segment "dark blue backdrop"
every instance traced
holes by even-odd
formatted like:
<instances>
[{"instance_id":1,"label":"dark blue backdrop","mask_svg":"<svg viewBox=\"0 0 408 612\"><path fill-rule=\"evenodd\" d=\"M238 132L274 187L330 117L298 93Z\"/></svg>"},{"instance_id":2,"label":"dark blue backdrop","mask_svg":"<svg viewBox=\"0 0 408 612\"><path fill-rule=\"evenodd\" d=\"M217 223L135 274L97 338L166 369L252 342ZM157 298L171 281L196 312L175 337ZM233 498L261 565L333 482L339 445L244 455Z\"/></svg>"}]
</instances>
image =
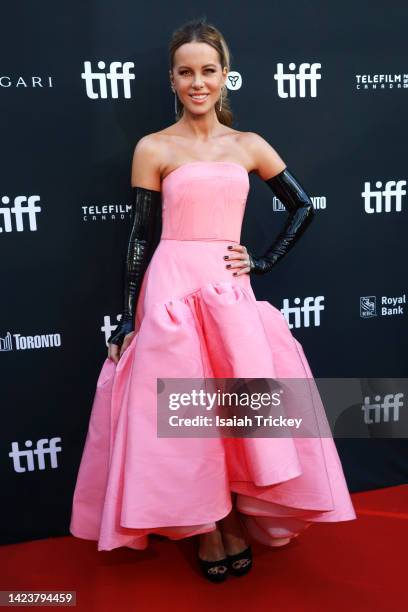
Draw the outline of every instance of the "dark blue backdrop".
<instances>
[{"instance_id":1,"label":"dark blue backdrop","mask_svg":"<svg viewBox=\"0 0 408 612\"><path fill-rule=\"evenodd\" d=\"M4 543L68 533L72 496L98 373L106 354L106 341L121 309L122 266L129 232L131 199L130 166L134 145L142 135L161 129L174 121L173 99L168 80L167 44L173 30L188 19L204 15L222 31L233 54L231 70L240 76L228 82L237 130L258 132L273 145L313 199L317 218L299 244L269 276L253 278L254 293L284 311L292 325L298 313L300 324L291 330L303 345L315 377L403 377L407 375L406 246L406 111L408 78L406 71L406 28L408 9L405 2L394 2L392 12L380 1L360 5L347 1L333 7L324 2L206 2L148 3L119 0L97 4L43 1L40 5L24 1L3 9L0 91L2 147L0 230L2 291L0 333L0 352L2 379L1 488L14 494L2 508L0 541ZM336 439L350 489L354 491L407 482L406 439L401 438ZM273 207L270 190L253 175L241 241L259 253L283 223L284 214ZM113 67L112 62L129 71L128 94L120 81L116 98L108 87L106 98L100 96L100 82ZM308 328L300 309L308 298L321 303L320 321L312 317ZM400 311L387 314L381 309L383 299L401 298ZM303 96L298 75L315 75L306 82ZM82 78L87 71L96 74L97 79Z\"/></svg>"}]
</instances>

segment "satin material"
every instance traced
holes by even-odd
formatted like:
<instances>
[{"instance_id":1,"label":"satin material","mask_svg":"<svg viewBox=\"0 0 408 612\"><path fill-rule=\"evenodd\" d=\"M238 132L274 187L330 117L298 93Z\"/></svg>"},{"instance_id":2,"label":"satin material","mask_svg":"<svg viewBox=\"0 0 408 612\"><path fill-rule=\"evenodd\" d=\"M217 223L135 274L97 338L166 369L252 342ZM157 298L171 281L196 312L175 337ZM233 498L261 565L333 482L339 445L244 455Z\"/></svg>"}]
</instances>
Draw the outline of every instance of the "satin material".
<instances>
[{"instance_id":1,"label":"satin material","mask_svg":"<svg viewBox=\"0 0 408 612\"><path fill-rule=\"evenodd\" d=\"M248 175L244 167L232 162L190 162L176 169L163 179L163 234L144 276L137 307L135 325L136 333L117 365L107 358L104 362L97 383L90 421L74 494L70 530L74 536L98 541L98 550L109 550L122 546L140 550L148 547L150 533L178 539L213 530L216 522L228 514L232 506L231 492L237 493L237 508L251 536L266 545L273 546L279 538L298 535L313 523L352 520L356 517L333 438L157 438L156 378L249 377L288 377L312 379L312 374L301 345L293 336L282 313L268 302L255 300L248 273L234 278L223 259L228 245L240 242L240 229L249 187ZM318 418L324 418L324 408L317 405Z\"/></svg>"}]
</instances>

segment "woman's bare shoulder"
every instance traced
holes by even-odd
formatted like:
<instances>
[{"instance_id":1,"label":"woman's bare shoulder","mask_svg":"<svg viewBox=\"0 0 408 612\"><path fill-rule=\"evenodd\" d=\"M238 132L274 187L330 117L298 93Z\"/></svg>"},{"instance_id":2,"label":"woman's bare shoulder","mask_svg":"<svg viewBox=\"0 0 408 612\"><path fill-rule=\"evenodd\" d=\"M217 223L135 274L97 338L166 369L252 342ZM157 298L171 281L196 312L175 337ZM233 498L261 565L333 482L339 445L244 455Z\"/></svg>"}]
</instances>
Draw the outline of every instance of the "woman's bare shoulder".
<instances>
[{"instance_id":1,"label":"woman's bare shoulder","mask_svg":"<svg viewBox=\"0 0 408 612\"><path fill-rule=\"evenodd\" d=\"M239 138L242 145L250 157L253 170L261 179L266 180L280 173L286 168L286 164L274 147L264 138L256 132L241 132Z\"/></svg>"},{"instance_id":2,"label":"woman's bare shoulder","mask_svg":"<svg viewBox=\"0 0 408 612\"><path fill-rule=\"evenodd\" d=\"M132 187L140 186L149 189L161 191L161 175L162 165L161 161L162 147L162 138L158 133L154 132L143 136L138 140L135 146L132 160L131 181Z\"/></svg>"}]
</instances>

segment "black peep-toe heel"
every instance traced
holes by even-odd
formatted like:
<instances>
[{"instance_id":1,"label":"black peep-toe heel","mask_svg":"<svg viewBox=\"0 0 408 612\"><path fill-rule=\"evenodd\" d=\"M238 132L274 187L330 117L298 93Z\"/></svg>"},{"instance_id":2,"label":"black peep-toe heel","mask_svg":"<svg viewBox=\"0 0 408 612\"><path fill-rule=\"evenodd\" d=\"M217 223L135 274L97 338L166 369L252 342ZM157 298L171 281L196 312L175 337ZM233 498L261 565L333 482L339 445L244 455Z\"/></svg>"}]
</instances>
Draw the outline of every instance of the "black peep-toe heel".
<instances>
[{"instance_id":1,"label":"black peep-toe heel","mask_svg":"<svg viewBox=\"0 0 408 612\"><path fill-rule=\"evenodd\" d=\"M210 561L202 559L198 555L199 564L202 572L207 579L213 582L222 582L227 578L228 574L228 558L226 557L222 559L214 561Z\"/></svg>"},{"instance_id":2,"label":"black peep-toe heel","mask_svg":"<svg viewBox=\"0 0 408 612\"><path fill-rule=\"evenodd\" d=\"M236 576L242 576L248 573L252 567L252 552L251 545L248 545L248 547L242 551L238 553L231 555L227 554L228 564L228 568L230 573Z\"/></svg>"}]
</instances>

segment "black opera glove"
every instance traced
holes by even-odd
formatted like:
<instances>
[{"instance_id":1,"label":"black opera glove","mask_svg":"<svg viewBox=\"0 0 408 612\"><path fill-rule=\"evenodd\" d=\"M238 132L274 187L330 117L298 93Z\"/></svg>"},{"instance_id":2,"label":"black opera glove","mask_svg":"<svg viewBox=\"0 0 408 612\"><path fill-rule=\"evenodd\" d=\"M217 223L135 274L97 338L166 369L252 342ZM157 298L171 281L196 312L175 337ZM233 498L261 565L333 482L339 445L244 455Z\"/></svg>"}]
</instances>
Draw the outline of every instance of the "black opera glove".
<instances>
[{"instance_id":1,"label":"black opera glove","mask_svg":"<svg viewBox=\"0 0 408 612\"><path fill-rule=\"evenodd\" d=\"M161 192L136 186L133 190L132 226L128 246L124 274L124 305L121 319L117 327L108 340L108 343L121 346L126 335L134 330L134 322L138 297L148 263L148 259L153 241L155 225L161 210Z\"/></svg>"},{"instance_id":2,"label":"black opera glove","mask_svg":"<svg viewBox=\"0 0 408 612\"><path fill-rule=\"evenodd\" d=\"M259 274L264 274L270 271L273 266L294 246L311 222L315 214L314 208L310 198L294 176L286 168L277 175L265 181L285 207L289 214L288 218L284 227L278 236L267 250L262 256L255 256L248 252L250 264L250 273Z\"/></svg>"}]
</instances>

